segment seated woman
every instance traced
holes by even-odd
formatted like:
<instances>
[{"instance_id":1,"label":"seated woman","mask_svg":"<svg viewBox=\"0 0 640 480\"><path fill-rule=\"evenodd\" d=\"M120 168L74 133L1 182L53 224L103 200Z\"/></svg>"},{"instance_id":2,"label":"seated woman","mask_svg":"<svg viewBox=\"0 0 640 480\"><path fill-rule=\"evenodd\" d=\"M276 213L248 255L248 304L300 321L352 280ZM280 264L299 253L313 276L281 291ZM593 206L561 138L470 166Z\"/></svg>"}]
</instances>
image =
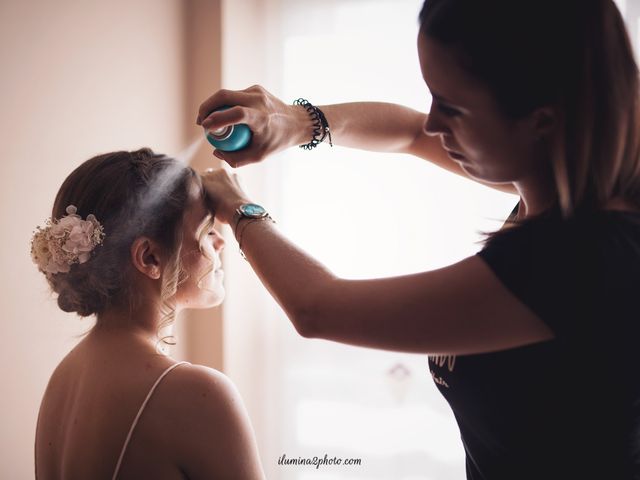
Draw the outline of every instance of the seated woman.
<instances>
[{"instance_id":1,"label":"seated woman","mask_svg":"<svg viewBox=\"0 0 640 480\"><path fill-rule=\"evenodd\" d=\"M264 478L252 427L238 393L229 379L215 369L174 360L157 346L168 341L159 335L183 308L209 308L221 304L224 294L219 256L225 242L215 229L199 174L168 157L143 149L133 152L115 152L94 157L76 168L65 180L55 200L51 219L33 234L32 257L56 294L60 309L85 317L96 315L96 325L58 365L50 379L41 404L36 430L35 451L36 479L61 479L152 478L157 479Z\"/></svg>"}]
</instances>

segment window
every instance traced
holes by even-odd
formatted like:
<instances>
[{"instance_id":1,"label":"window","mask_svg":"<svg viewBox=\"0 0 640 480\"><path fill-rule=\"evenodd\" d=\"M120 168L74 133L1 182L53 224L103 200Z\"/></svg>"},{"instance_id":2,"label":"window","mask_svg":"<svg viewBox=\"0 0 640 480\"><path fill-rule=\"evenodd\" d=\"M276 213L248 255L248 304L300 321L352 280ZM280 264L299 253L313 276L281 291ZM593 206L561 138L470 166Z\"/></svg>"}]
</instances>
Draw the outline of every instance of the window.
<instances>
[{"instance_id":1,"label":"window","mask_svg":"<svg viewBox=\"0 0 640 480\"><path fill-rule=\"evenodd\" d=\"M426 162L406 155L365 152L323 144L312 151L293 149L282 154L277 163L278 174L270 176L270 188L277 193L279 226L294 241L344 278L362 278L390 276L440 268L477 252L478 229L497 229L517 201L517 197L501 193L444 171ZM277 431L269 441L278 443L277 451L290 457L332 456L362 459L362 466L309 468L280 466L272 475L285 480L418 479L456 479L464 476L464 455L453 413L432 383L426 355L397 354L300 338L277 307L273 307L271 325L278 325L278 359L273 364L279 371L279 384L270 391L272 405L278 405ZM416 41L421 0L313 2L280 1L280 44L271 47L282 49L273 56L281 59L281 89L277 96L288 101L302 96L316 105L354 101L385 101L403 104L424 112L429 108L430 96L420 74ZM266 469L274 459L265 459Z\"/></svg>"}]
</instances>

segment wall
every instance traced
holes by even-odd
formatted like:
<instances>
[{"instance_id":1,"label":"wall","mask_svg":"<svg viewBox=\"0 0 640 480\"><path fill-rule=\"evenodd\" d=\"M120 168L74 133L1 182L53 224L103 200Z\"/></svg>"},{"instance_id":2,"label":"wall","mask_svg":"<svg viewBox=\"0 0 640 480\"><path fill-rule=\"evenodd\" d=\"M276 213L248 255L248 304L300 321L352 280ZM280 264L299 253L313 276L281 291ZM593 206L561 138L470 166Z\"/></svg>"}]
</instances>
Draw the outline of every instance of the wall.
<instances>
[{"instance_id":1,"label":"wall","mask_svg":"<svg viewBox=\"0 0 640 480\"><path fill-rule=\"evenodd\" d=\"M95 154L120 149L135 149L146 145L166 154L176 154L198 133L193 125L194 106L207 88L212 92L218 88L219 62L219 1L142 0L76 1L11 0L0 2L0 62L3 71L0 80L0 133L0 214L3 235L0 261L2 268L2 347L0 351L0 372L3 383L0 416L0 478L33 479L33 447L36 419L42 395L52 370L78 340L74 337L92 327L93 321L59 311L43 277L31 262L29 253L31 232L50 215L53 199L64 178L79 164ZM173 356L222 368L220 311L215 311L205 319L198 315L191 326L197 333L189 337L189 318L182 319L175 333L184 340ZM202 13L218 16L210 18L211 33L202 42L213 42L205 56L192 35ZM211 340L208 350L195 340L204 332ZM195 163L204 164L203 149Z\"/></svg>"}]
</instances>

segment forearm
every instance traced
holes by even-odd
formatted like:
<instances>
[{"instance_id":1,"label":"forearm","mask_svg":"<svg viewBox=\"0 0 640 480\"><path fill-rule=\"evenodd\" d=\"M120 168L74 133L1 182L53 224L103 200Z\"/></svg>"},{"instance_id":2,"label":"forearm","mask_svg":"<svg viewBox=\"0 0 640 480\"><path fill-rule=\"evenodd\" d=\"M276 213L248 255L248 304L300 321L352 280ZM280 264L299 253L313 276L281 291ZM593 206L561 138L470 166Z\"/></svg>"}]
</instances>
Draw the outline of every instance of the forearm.
<instances>
[{"instance_id":1,"label":"forearm","mask_svg":"<svg viewBox=\"0 0 640 480\"><path fill-rule=\"evenodd\" d=\"M277 225L268 220L250 221L243 218L234 232L236 239L239 230L241 234L241 244L242 250L255 273L292 322L297 331L304 336L310 335L306 321L317 304L318 294L330 283L336 281L337 277L324 266L280 233Z\"/></svg>"},{"instance_id":2,"label":"forearm","mask_svg":"<svg viewBox=\"0 0 640 480\"><path fill-rule=\"evenodd\" d=\"M397 104L378 102L357 102L319 106L328 121L333 143L343 146L354 148L380 152L397 152L406 153L416 136L420 134L426 118L425 114Z\"/></svg>"},{"instance_id":3,"label":"forearm","mask_svg":"<svg viewBox=\"0 0 640 480\"><path fill-rule=\"evenodd\" d=\"M469 175L460 164L452 160L444 149L438 136L428 135L422 130L428 115L403 106L389 103L373 102L349 103L320 106L329 124L333 143L348 147L380 152L406 153L426 160L444 169L468 179ZM472 177L474 181L507 193L519 195L513 184L508 183L498 184L490 184Z\"/></svg>"}]
</instances>

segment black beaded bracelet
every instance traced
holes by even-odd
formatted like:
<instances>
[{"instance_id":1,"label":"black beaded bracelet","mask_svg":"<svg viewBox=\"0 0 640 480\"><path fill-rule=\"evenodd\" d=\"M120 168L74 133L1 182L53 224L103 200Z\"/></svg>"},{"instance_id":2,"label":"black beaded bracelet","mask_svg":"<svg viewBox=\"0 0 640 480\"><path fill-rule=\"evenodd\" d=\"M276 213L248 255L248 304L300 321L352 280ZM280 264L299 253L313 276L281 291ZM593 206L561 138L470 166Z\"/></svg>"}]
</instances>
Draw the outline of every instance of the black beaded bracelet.
<instances>
[{"instance_id":1,"label":"black beaded bracelet","mask_svg":"<svg viewBox=\"0 0 640 480\"><path fill-rule=\"evenodd\" d=\"M301 145L298 147L308 150L315 148L320 142L321 144L328 135L330 146L333 146L331 136L329 125L323 112L317 107L311 104L306 100L302 98L299 98L293 102L293 105L299 105L306 109L313 121L313 135L311 140L308 144Z\"/></svg>"}]
</instances>

